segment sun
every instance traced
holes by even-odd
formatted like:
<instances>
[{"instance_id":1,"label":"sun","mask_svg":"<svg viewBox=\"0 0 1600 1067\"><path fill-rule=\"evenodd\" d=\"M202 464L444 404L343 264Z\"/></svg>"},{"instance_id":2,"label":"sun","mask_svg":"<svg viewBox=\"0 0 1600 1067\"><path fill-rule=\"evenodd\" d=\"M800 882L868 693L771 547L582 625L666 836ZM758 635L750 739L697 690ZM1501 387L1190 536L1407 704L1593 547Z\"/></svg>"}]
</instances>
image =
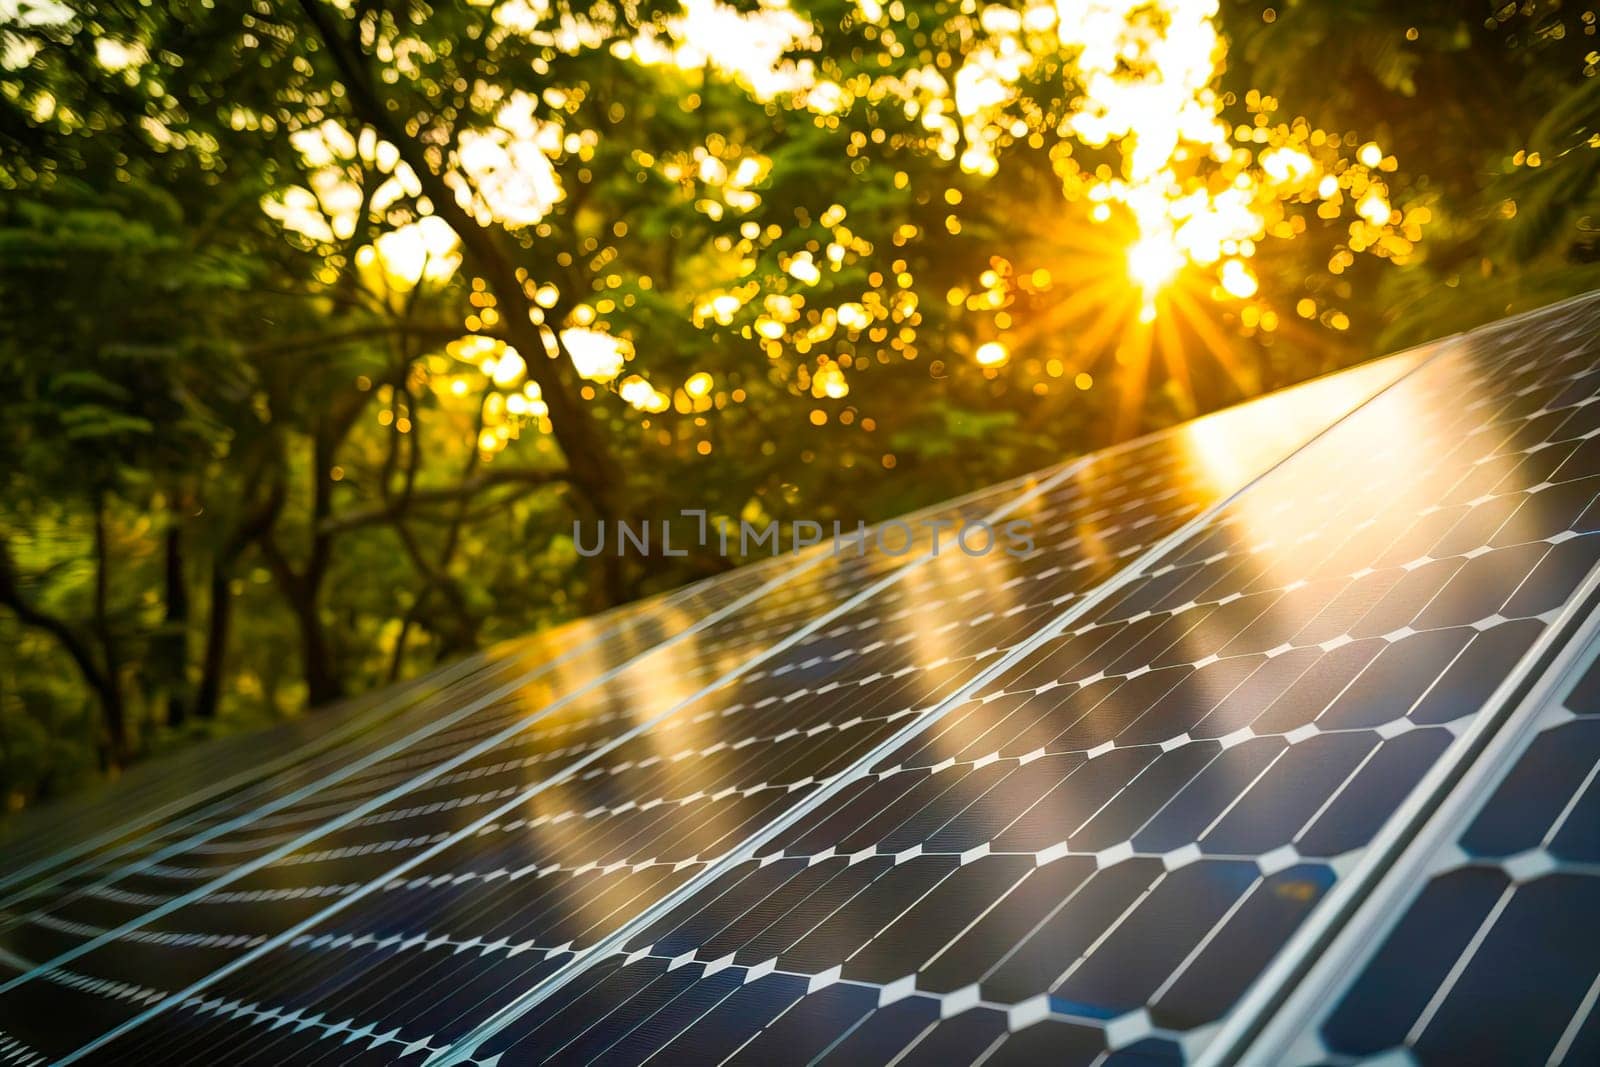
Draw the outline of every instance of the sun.
<instances>
[{"instance_id":1,"label":"sun","mask_svg":"<svg viewBox=\"0 0 1600 1067\"><path fill-rule=\"evenodd\" d=\"M1157 309L1157 296L1169 286L1186 264L1186 259L1182 251L1167 233L1159 231L1142 235L1129 246L1127 252L1127 275L1143 296L1139 315L1144 322L1154 321Z\"/></svg>"}]
</instances>

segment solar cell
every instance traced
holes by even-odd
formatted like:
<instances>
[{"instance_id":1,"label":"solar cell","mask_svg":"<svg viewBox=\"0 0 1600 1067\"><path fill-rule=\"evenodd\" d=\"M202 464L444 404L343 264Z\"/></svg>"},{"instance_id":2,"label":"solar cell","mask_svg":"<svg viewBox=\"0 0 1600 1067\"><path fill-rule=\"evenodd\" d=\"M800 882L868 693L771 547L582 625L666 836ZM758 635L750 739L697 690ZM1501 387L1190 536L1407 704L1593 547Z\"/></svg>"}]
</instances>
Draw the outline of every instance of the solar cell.
<instances>
[{"instance_id":1,"label":"solar cell","mask_svg":"<svg viewBox=\"0 0 1600 1067\"><path fill-rule=\"evenodd\" d=\"M1044 640L957 706L908 727L900 745L708 879L678 906L644 915L612 953L543 983L455 1047L444 1061L576 1062L698 1059L851 1062L862 1048L881 1061L1094 1062L1105 1056L1171 1061L1201 1055L1220 1022L1311 914L1371 879L1368 847L1432 770L1460 757L1495 686L1530 663L1600 554L1594 436L1600 433L1600 339L1592 300L1456 343L1237 497L1179 547L1140 564L1114 592L1058 619Z\"/></svg>"},{"instance_id":2,"label":"solar cell","mask_svg":"<svg viewBox=\"0 0 1600 1067\"><path fill-rule=\"evenodd\" d=\"M1308 430L1324 425L1403 368L1402 359L1164 435L1059 471L1056 485L1028 503L1039 548L1021 560L997 552L975 559L952 551L903 570L867 560L836 592L833 611L806 605L809 622L755 657L696 641L682 656L652 652L555 718L550 737L504 737L358 817L320 823L314 841L302 841L225 885L213 881L179 908L159 903L132 928L0 995L61 997L60 970L120 984L115 1011L143 1023L103 1048L116 1062L211 1060L258 1041L278 1055L304 1037L341 1037L349 1028L421 1051L480 1022L517 990L567 965L892 738L906 721L931 711L1034 637L1041 624L1293 448ZM715 638L761 633L783 606L764 602L706 629ZM157 973L183 992L163 1001L145 982ZM244 997L281 1004L258 1015L234 1010ZM555 745L569 762L552 776L546 757ZM293 1025L252 1028L245 1017L279 1022L289 1012ZM342 1028L323 1020L358 1014L369 1021ZM233 1004L224 1020L204 1005ZM53 1035L23 1033L38 1048Z\"/></svg>"}]
</instances>

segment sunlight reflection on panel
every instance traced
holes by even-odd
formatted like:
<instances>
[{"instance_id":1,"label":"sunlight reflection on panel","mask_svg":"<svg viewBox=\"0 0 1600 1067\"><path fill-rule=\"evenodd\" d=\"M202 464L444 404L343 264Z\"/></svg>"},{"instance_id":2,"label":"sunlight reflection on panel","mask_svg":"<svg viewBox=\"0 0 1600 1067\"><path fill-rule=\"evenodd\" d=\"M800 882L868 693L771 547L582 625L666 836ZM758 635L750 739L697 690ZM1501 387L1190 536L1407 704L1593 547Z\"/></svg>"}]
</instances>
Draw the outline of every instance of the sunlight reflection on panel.
<instances>
[{"instance_id":1,"label":"sunlight reflection on panel","mask_svg":"<svg viewBox=\"0 0 1600 1067\"><path fill-rule=\"evenodd\" d=\"M1383 359L1354 370L1309 382L1266 398L1225 410L1134 446L1094 456L1071 477L1087 504L1074 526L1071 552L1072 566L1088 574L1112 572L1129 564L1128 527L1140 519L1124 510L1127 502L1120 494L1129 470L1172 463L1183 473L1178 477L1148 480L1142 491L1161 497L1163 506L1196 512L1235 493L1296 450L1304 440L1353 410L1428 356L1427 350ZM969 755L973 738L959 731L934 736L930 763ZM1060 827L1076 827L1092 818L1093 810L1077 811L1069 798L1051 819ZM1230 512L1252 507L1252 497L1245 493L1230 505ZM1114 696L1096 715L1108 714L1122 697ZM1247 518L1241 528L1251 529Z\"/></svg>"},{"instance_id":2,"label":"sunlight reflection on panel","mask_svg":"<svg viewBox=\"0 0 1600 1067\"><path fill-rule=\"evenodd\" d=\"M1330 377L1314 380L1246 405L1197 420L1183 427L1179 436L1184 448L1218 487L1238 487L1258 469L1258 452L1261 448L1304 437L1308 428L1321 429L1427 358L1429 350L1388 357ZM1384 415L1395 431L1404 435L1408 421L1414 425L1415 412L1393 411L1404 404L1385 397ZM1247 510L1255 501L1246 495L1237 506Z\"/></svg>"}]
</instances>

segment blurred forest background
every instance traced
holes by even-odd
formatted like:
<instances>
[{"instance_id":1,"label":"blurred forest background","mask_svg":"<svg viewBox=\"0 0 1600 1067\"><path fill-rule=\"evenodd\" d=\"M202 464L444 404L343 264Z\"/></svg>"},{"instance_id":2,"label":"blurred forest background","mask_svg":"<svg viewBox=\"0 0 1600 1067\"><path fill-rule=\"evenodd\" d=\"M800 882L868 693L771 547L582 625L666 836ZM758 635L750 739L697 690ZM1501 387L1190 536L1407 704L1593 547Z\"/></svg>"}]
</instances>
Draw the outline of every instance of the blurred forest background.
<instances>
[{"instance_id":1,"label":"blurred forest background","mask_svg":"<svg viewBox=\"0 0 1600 1067\"><path fill-rule=\"evenodd\" d=\"M724 560L581 560L571 540L573 519L662 519L688 506L751 521L879 519L1411 343L1600 286L1600 7L1577 0L1279 0L738 0L472 0L0 0L0 810L33 804L180 743L303 714L492 642L704 575Z\"/></svg>"}]
</instances>

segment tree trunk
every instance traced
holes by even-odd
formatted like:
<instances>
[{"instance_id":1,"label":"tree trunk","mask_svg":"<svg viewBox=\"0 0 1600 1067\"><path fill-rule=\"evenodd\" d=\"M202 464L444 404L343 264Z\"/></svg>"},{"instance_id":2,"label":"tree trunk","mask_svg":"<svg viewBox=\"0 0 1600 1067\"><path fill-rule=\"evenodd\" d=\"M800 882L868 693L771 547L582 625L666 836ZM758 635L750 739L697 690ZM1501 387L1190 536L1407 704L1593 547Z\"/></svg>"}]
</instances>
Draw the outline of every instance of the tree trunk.
<instances>
[{"instance_id":1,"label":"tree trunk","mask_svg":"<svg viewBox=\"0 0 1600 1067\"><path fill-rule=\"evenodd\" d=\"M617 500L622 488L621 469L579 399L579 383L570 361L547 359L543 335L532 319L537 309L517 275L517 267L490 231L457 203L455 193L435 169L423 144L407 132L380 96L358 45L341 33L345 20L318 0L300 0L303 9L334 60L356 118L374 128L378 135L393 145L415 175L439 218L448 223L461 241L465 263L485 281L499 303L506 337L524 358L530 377L539 385L554 436L565 457L571 484L600 518L610 520L623 516ZM605 567L604 581L609 592L622 597L624 590L618 576Z\"/></svg>"},{"instance_id":2,"label":"tree trunk","mask_svg":"<svg viewBox=\"0 0 1600 1067\"><path fill-rule=\"evenodd\" d=\"M344 693L329 640L320 615L320 594L324 569L310 566L304 573L294 571L270 535L262 539L263 554L296 621L304 678L307 688L307 705L314 708L341 699Z\"/></svg>"},{"instance_id":3,"label":"tree trunk","mask_svg":"<svg viewBox=\"0 0 1600 1067\"><path fill-rule=\"evenodd\" d=\"M320 617L318 589L305 589L292 603L300 632L302 667L307 688L308 707L315 708L336 702L344 697L343 683L338 674L326 632Z\"/></svg>"},{"instance_id":4,"label":"tree trunk","mask_svg":"<svg viewBox=\"0 0 1600 1067\"><path fill-rule=\"evenodd\" d=\"M189 713L188 658L188 631L190 612L185 563L182 521L183 506L181 500L174 498L169 525L164 535L164 620L156 657L166 691L166 724L173 727L183 725Z\"/></svg>"},{"instance_id":5,"label":"tree trunk","mask_svg":"<svg viewBox=\"0 0 1600 1067\"><path fill-rule=\"evenodd\" d=\"M195 717L205 722L214 719L219 706L221 684L225 671L227 649L231 631L231 562L220 557L213 561L210 583L210 604L200 683L197 689L194 708Z\"/></svg>"},{"instance_id":6,"label":"tree trunk","mask_svg":"<svg viewBox=\"0 0 1600 1067\"><path fill-rule=\"evenodd\" d=\"M125 702L121 687L120 662L110 617L109 595L110 565L106 525L106 508L103 494L97 494L93 503L95 574L93 609L93 629L101 648L104 683L100 694L108 740L108 757L111 765L119 767L126 763L130 755Z\"/></svg>"},{"instance_id":7,"label":"tree trunk","mask_svg":"<svg viewBox=\"0 0 1600 1067\"><path fill-rule=\"evenodd\" d=\"M41 629L52 635L68 654L100 704L108 723L113 717L113 708L120 715L120 695L96 662L90 645L66 622L31 605L24 597L6 540L0 534L0 604L12 610L23 624ZM102 755L106 755L108 750L102 747Z\"/></svg>"},{"instance_id":8,"label":"tree trunk","mask_svg":"<svg viewBox=\"0 0 1600 1067\"><path fill-rule=\"evenodd\" d=\"M269 536L286 500L287 487L281 475L272 479L267 497L248 513L214 556L211 565L209 611L201 677L196 693L194 714L200 719L212 720L220 707L220 691L225 674L228 647L231 636L232 598L231 585L236 560L250 545Z\"/></svg>"}]
</instances>

